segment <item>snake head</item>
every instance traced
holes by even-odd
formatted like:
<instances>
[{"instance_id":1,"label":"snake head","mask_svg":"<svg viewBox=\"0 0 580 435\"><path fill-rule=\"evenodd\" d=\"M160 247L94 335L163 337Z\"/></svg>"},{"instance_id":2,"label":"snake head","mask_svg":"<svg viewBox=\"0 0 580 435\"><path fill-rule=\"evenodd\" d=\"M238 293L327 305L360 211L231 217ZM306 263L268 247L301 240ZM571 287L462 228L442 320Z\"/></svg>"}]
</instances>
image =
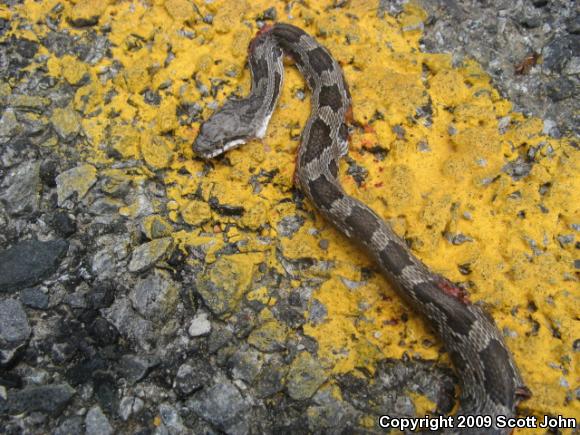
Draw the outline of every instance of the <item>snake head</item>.
<instances>
[{"instance_id":1,"label":"snake head","mask_svg":"<svg viewBox=\"0 0 580 435\"><path fill-rule=\"evenodd\" d=\"M246 142L246 141L255 136L251 123L246 118L246 108L248 107L243 104L244 100L229 100L220 108L215 111L209 119L202 124L200 131L192 146L194 151L203 158L210 159Z\"/></svg>"}]
</instances>

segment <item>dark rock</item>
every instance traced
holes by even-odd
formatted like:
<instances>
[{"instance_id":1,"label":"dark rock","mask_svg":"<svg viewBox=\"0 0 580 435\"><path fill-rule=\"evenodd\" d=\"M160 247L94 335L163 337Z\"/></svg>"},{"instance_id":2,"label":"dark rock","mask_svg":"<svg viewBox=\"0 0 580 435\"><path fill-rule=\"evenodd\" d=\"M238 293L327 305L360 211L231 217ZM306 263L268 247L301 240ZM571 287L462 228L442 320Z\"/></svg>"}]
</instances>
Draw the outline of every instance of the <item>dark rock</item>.
<instances>
[{"instance_id":1,"label":"dark rock","mask_svg":"<svg viewBox=\"0 0 580 435\"><path fill-rule=\"evenodd\" d=\"M58 168L56 162L48 160L42 163L40 169L40 177L43 183L48 187L56 187L56 177L58 174Z\"/></svg>"},{"instance_id":2,"label":"dark rock","mask_svg":"<svg viewBox=\"0 0 580 435\"><path fill-rule=\"evenodd\" d=\"M56 212L52 217L51 221L51 225L56 232L62 237L66 237L70 236L75 233L77 229L76 224L69 216L67 213L61 212Z\"/></svg>"},{"instance_id":3,"label":"dark rock","mask_svg":"<svg viewBox=\"0 0 580 435\"><path fill-rule=\"evenodd\" d=\"M6 250L0 252L0 292L8 292L15 291L21 288L37 284L55 272L68 249L68 242L59 239L44 242L36 240L30 240L21 242Z\"/></svg>"},{"instance_id":4,"label":"dark rock","mask_svg":"<svg viewBox=\"0 0 580 435\"><path fill-rule=\"evenodd\" d=\"M280 360L274 360L262 369L257 378L255 387L259 397L264 398L271 396L283 390L284 386L284 379L288 371L287 366Z\"/></svg>"},{"instance_id":5,"label":"dark rock","mask_svg":"<svg viewBox=\"0 0 580 435\"><path fill-rule=\"evenodd\" d=\"M81 361L69 369L66 373L66 379L74 386L86 383L90 381L94 373L106 369L107 365L106 361L96 355L95 357Z\"/></svg>"},{"instance_id":6,"label":"dark rock","mask_svg":"<svg viewBox=\"0 0 580 435\"><path fill-rule=\"evenodd\" d=\"M209 336L208 345L208 350L210 354L216 352L227 344L231 342L235 335L228 328L222 327L216 325L212 330Z\"/></svg>"},{"instance_id":7,"label":"dark rock","mask_svg":"<svg viewBox=\"0 0 580 435\"><path fill-rule=\"evenodd\" d=\"M118 370L121 376L125 378L130 384L134 384L143 379L153 367L157 366L160 362L158 358L135 355L123 355L118 365Z\"/></svg>"},{"instance_id":8,"label":"dark rock","mask_svg":"<svg viewBox=\"0 0 580 435\"><path fill-rule=\"evenodd\" d=\"M22 388L22 377L17 374L10 372L0 372L0 386L8 388Z\"/></svg>"},{"instance_id":9,"label":"dark rock","mask_svg":"<svg viewBox=\"0 0 580 435\"><path fill-rule=\"evenodd\" d=\"M112 282L108 281L103 281L95 284L90 292L86 296L87 302L92 309L97 309L109 307L114 301L115 292L115 288Z\"/></svg>"},{"instance_id":10,"label":"dark rock","mask_svg":"<svg viewBox=\"0 0 580 435\"><path fill-rule=\"evenodd\" d=\"M3 188L4 192L0 195L0 200L5 203L9 212L13 215L19 215L36 212L38 209L40 198L39 190L40 182L40 164L35 161L30 161L22 164L11 171L6 177L3 183Z\"/></svg>"},{"instance_id":11,"label":"dark rock","mask_svg":"<svg viewBox=\"0 0 580 435\"><path fill-rule=\"evenodd\" d=\"M245 400L235 386L230 382L226 380L218 383L195 394L187 403L187 407L193 410L195 414L215 425L219 428L227 432L229 428L236 425L239 421L245 417L245 412L250 408L250 404Z\"/></svg>"},{"instance_id":12,"label":"dark rock","mask_svg":"<svg viewBox=\"0 0 580 435\"><path fill-rule=\"evenodd\" d=\"M70 401L75 393L75 391L69 384L59 384L40 386L29 386L21 390L13 391L9 391L5 401L0 400L0 414L9 414L14 415L26 412L35 412L35 411L47 413L54 417L58 416L64 409Z\"/></svg>"},{"instance_id":13,"label":"dark rock","mask_svg":"<svg viewBox=\"0 0 580 435\"><path fill-rule=\"evenodd\" d=\"M114 344L118 341L119 334L115 327L105 319L101 317L97 317L88 327L88 331L90 335L99 345L104 346Z\"/></svg>"},{"instance_id":14,"label":"dark rock","mask_svg":"<svg viewBox=\"0 0 580 435\"><path fill-rule=\"evenodd\" d=\"M72 416L72 417L65 419L54 431L53 435L62 435L79 434L83 432L83 419L79 416Z\"/></svg>"},{"instance_id":15,"label":"dark rock","mask_svg":"<svg viewBox=\"0 0 580 435\"><path fill-rule=\"evenodd\" d=\"M564 77L562 78L558 78L547 83L546 86L546 92L549 97L552 101L561 101L574 96L576 90L576 86L573 80Z\"/></svg>"},{"instance_id":16,"label":"dark rock","mask_svg":"<svg viewBox=\"0 0 580 435\"><path fill-rule=\"evenodd\" d=\"M270 7L263 12L262 17L263 20L276 20L277 16L277 12L275 7Z\"/></svg>"},{"instance_id":17,"label":"dark rock","mask_svg":"<svg viewBox=\"0 0 580 435\"><path fill-rule=\"evenodd\" d=\"M536 7L538 8L543 7L547 5L549 0L531 0L532 4Z\"/></svg>"},{"instance_id":18,"label":"dark rock","mask_svg":"<svg viewBox=\"0 0 580 435\"><path fill-rule=\"evenodd\" d=\"M116 412L118 408L119 400L118 394L119 394L115 379L111 373L97 372L93 377L94 392L96 400L97 400L103 410L109 414Z\"/></svg>"},{"instance_id":19,"label":"dark rock","mask_svg":"<svg viewBox=\"0 0 580 435\"><path fill-rule=\"evenodd\" d=\"M544 48L543 55L543 67L555 73L560 74L563 70L570 59L574 54L574 41L573 36L570 35L564 36L557 37L553 40Z\"/></svg>"},{"instance_id":20,"label":"dark rock","mask_svg":"<svg viewBox=\"0 0 580 435\"><path fill-rule=\"evenodd\" d=\"M17 351L25 345L31 332L26 314L20 301L13 299L0 300L0 365L10 362L14 357Z\"/></svg>"},{"instance_id":21,"label":"dark rock","mask_svg":"<svg viewBox=\"0 0 580 435\"><path fill-rule=\"evenodd\" d=\"M27 288L23 289L20 293L20 301L25 305L31 308L44 310L48 307L49 299L48 295L40 290L38 287L34 287L32 288Z\"/></svg>"},{"instance_id":22,"label":"dark rock","mask_svg":"<svg viewBox=\"0 0 580 435\"><path fill-rule=\"evenodd\" d=\"M24 58L31 59L35 56L36 52L37 54L39 44L37 42L25 39L16 39L14 46L16 53Z\"/></svg>"},{"instance_id":23,"label":"dark rock","mask_svg":"<svg viewBox=\"0 0 580 435\"><path fill-rule=\"evenodd\" d=\"M189 395L195 391L208 385L214 375L214 370L208 361L205 361L201 359L194 359L180 366L178 370L174 381L174 385L178 392L185 396Z\"/></svg>"},{"instance_id":24,"label":"dark rock","mask_svg":"<svg viewBox=\"0 0 580 435\"><path fill-rule=\"evenodd\" d=\"M569 33L576 35L580 34L580 14L576 14L568 20L567 25L567 29Z\"/></svg>"}]
</instances>

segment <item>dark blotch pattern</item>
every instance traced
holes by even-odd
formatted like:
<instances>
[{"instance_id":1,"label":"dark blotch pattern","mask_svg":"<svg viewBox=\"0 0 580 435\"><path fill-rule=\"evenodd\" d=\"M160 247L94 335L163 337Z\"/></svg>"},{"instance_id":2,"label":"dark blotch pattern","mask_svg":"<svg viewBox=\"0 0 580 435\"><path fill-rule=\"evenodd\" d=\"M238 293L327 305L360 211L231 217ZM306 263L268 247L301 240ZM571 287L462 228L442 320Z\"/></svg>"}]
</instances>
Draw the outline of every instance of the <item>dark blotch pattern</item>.
<instances>
[{"instance_id":1,"label":"dark blotch pattern","mask_svg":"<svg viewBox=\"0 0 580 435\"><path fill-rule=\"evenodd\" d=\"M279 23L274 26L272 31L275 36L280 40L287 41L294 44L298 43L301 37L306 34L304 31L297 27L283 23Z\"/></svg>"},{"instance_id":2,"label":"dark blotch pattern","mask_svg":"<svg viewBox=\"0 0 580 435\"><path fill-rule=\"evenodd\" d=\"M336 178L338 173L338 161L337 159L333 159L329 161L328 167L330 172L334 178Z\"/></svg>"},{"instance_id":3,"label":"dark blotch pattern","mask_svg":"<svg viewBox=\"0 0 580 435\"><path fill-rule=\"evenodd\" d=\"M339 137L342 141L347 142L349 138L349 132L348 127L346 123L342 123L339 128L338 134L339 132Z\"/></svg>"},{"instance_id":4,"label":"dark blotch pattern","mask_svg":"<svg viewBox=\"0 0 580 435\"><path fill-rule=\"evenodd\" d=\"M509 363L509 354L503 345L497 339L492 339L484 350L480 352L480 356L483 366L485 377L486 390L494 402L499 403L512 410L514 403L514 398L512 394L515 388L513 370Z\"/></svg>"},{"instance_id":5,"label":"dark blotch pattern","mask_svg":"<svg viewBox=\"0 0 580 435\"><path fill-rule=\"evenodd\" d=\"M308 54L309 61L314 70L320 75L325 71L329 71L334 67L332 59L323 47L318 47L309 51Z\"/></svg>"},{"instance_id":6,"label":"dark blotch pattern","mask_svg":"<svg viewBox=\"0 0 580 435\"><path fill-rule=\"evenodd\" d=\"M383 264L396 275L400 275L400 274L404 268L412 263L411 259L408 252L403 248L396 244L391 241L380 253L380 258Z\"/></svg>"},{"instance_id":7,"label":"dark blotch pattern","mask_svg":"<svg viewBox=\"0 0 580 435\"><path fill-rule=\"evenodd\" d=\"M358 234L357 239L365 241L370 241L374 232L379 228L379 222L376 216L369 210L358 205L352 208L350 215L345 220L345 224L350 228L352 232Z\"/></svg>"},{"instance_id":8,"label":"dark blotch pattern","mask_svg":"<svg viewBox=\"0 0 580 435\"><path fill-rule=\"evenodd\" d=\"M342 106L342 96L340 91L337 85L335 84L329 86L322 86L320 90L318 102L320 107L328 106L334 111L338 111Z\"/></svg>"},{"instance_id":9,"label":"dark blotch pattern","mask_svg":"<svg viewBox=\"0 0 580 435\"><path fill-rule=\"evenodd\" d=\"M253 78L254 82L256 82L263 78L268 76L268 66L267 62L265 58L257 58L253 56L250 56L251 67L253 74Z\"/></svg>"},{"instance_id":10,"label":"dark blotch pattern","mask_svg":"<svg viewBox=\"0 0 580 435\"><path fill-rule=\"evenodd\" d=\"M467 335L476 320L475 316L470 312L466 310L464 305L454 297L447 295L440 290L434 282L425 282L414 285L414 290L420 294L425 303L430 303L436 306L444 315L446 319L444 319L445 324L457 334Z\"/></svg>"},{"instance_id":11,"label":"dark blotch pattern","mask_svg":"<svg viewBox=\"0 0 580 435\"><path fill-rule=\"evenodd\" d=\"M342 198L344 194L338 186L330 181L323 175L321 175L315 180L309 182L309 189L313 202L324 209L330 209L333 203L337 200Z\"/></svg>"},{"instance_id":12,"label":"dark blotch pattern","mask_svg":"<svg viewBox=\"0 0 580 435\"><path fill-rule=\"evenodd\" d=\"M301 157L301 166L306 166L311 161L320 156L324 150L332 145L331 129L322 119L318 118L312 122L308 135L307 142L302 145L304 147L304 151Z\"/></svg>"},{"instance_id":13,"label":"dark blotch pattern","mask_svg":"<svg viewBox=\"0 0 580 435\"><path fill-rule=\"evenodd\" d=\"M281 75L277 72L275 72L274 75L274 85L273 94L271 95L277 96L279 93L281 83L282 79ZM275 104L277 99L276 98L272 98L269 105L268 110L269 112L273 111L274 107Z\"/></svg>"}]
</instances>

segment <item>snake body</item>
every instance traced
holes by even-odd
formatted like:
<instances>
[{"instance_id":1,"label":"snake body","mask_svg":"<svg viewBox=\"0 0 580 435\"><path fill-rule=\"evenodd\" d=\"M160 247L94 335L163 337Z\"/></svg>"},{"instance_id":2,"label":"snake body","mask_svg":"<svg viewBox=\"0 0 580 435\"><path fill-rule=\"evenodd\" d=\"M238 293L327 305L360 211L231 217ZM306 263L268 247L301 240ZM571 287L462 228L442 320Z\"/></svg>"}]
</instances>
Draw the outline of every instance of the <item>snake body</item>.
<instances>
[{"instance_id":1,"label":"snake body","mask_svg":"<svg viewBox=\"0 0 580 435\"><path fill-rule=\"evenodd\" d=\"M263 137L269 120L278 100L283 80L283 53L291 55L311 90L311 114L304 128L296 163L296 179L305 195L322 215L350 239L359 244L374 260L393 288L417 311L421 313L439 336L450 355L460 382L461 391L458 415L481 415L513 417L516 405L530 395L522 380L514 361L493 319L478 305L470 303L465 293L449 280L433 272L410 252L404 241L370 208L344 191L337 177L340 158L347 153L348 145L347 119L351 109L351 98L340 66L325 48L303 30L288 24L278 23L259 32L249 46L249 64L252 75L251 93L244 99L230 99L203 124L193 146L195 152L203 158L212 158L250 139ZM452 430L461 433L509 434L510 430L493 427L484 429Z\"/></svg>"}]
</instances>

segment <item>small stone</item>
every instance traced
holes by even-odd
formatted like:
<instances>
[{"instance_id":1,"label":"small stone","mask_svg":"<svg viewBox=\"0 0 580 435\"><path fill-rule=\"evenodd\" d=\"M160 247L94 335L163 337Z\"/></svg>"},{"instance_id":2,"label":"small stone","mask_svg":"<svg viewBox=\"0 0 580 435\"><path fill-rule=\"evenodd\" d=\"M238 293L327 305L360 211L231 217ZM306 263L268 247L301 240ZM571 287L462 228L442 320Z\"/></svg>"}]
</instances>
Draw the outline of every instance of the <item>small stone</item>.
<instances>
[{"instance_id":1,"label":"small stone","mask_svg":"<svg viewBox=\"0 0 580 435\"><path fill-rule=\"evenodd\" d=\"M546 92L552 101L561 101L574 96L576 91L576 87L574 82L570 79L565 78L558 78L551 81L546 84Z\"/></svg>"},{"instance_id":2,"label":"small stone","mask_svg":"<svg viewBox=\"0 0 580 435\"><path fill-rule=\"evenodd\" d=\"M287 389L289 396L296 400L302 400L310 398L326 380L327 376L324 370L320 365L321 364L307 352L302 352L293 361L290 368L287 379Z\"/></svg>"},{"instance_id":3,"label":"small stone","mask_svg":"<svg viewBox=\"0 0 580 435\"><path fill-rule=\"evenodd\" d=\"M114 430L106 416L98 405L91 408L88 412L85 418L86 435L110 435L114 433Z\"/></svg>"},{"instance_id":4,"label":"small stone","mask_svg":"<svg viewBox=\"0 0 580 435\"><path fill-rule=\"evenodd\" d=\"M81 119L78 113L72 108L68 107L66 108L55 108L52 114L51 121L56 132L61 139L65 141L69 141L75 138L81 130Z\"/></svg>"},{"instance_id":5,"label":"small stone","mask_svg":"<svg viewBox=\"0 0 580 435\"><path fill-rule=\"evenodd\" d=\"M0 292L9 292L35 285L56 271L61 261L68 249L68 242L59 239L43 242L36 240L30 240L21 242L4 251L0 252Z\"/></svg>"},{"instance_id":6,"label":"small stone","mask_svg":"<svg viewBox=\"0 0 580 435\"><path fill-rule=\"evenodd\" d=\"M187 403L188 408L192 408L193 412L202 418L209 421L220 429L228 432L228 428L238 423L238 420L245 417L245 412L250 408L250 404L245 400L237 389L231 382L224 380L195 394Z\"/></svg>"},{"instance_id":7,"label":"small stone","mask_svg":"<svg viewBox=\"0 0 580 435\"><path fill-rule=\"evenodd\" d=\"M550 119L545 119L544 121L543 130L543 134L546 135L557 138L560 137L560 133L556 122Z\"/></svg>"},{"instance_id":8,"label":"small stone","mask_svg":"<svg viewBox=\"0 0 580 435\"><path fill-rule=\"evenodd\" d=\"M62 384L57 384L41 386L29 386L19 390L9 392L6 402L0 401L0 414L8 414L13 415L20 414L24 412L41 412L49 414L53 417L58 417L70 401L76 392L68 383Z\"/></svg>"},{"instance_id":9,"label":"small stone","mask_svg":"<svg viewBox=\"0 0 580 435\"><path fill-rule=\"evenodd\" d=\"M161 416L161 420L164 426L169 429L169 433L181 434L187 432L187 428L184 425L181 417L179 413L176 408L166 403L164 403L159 406L159 415Z\"/></svg>"},{"instance_id":10,"label":"small stone","mask_svg":"<svg viewBox=\"0 0 580 435\"><path fill-rule=\"evenodd\" d=\"M166 220L160 216L156 215L152 215L147 217L143 221L143 231L149 240L154 239L170 236L173 230L171 224Z\"/></svg>"},{"instance_id":11,"label":"small stone","mask_svg":"<svg viewBox=\"0 0 580 435\"><path fill-rule=\"evenodd\" d=\"M3 187L4 192L0 196L0 201L4 202L7 208L12 215L20 215L28 213L33 213L38 210L40 198L39 190L40 184L40 163L35 161L30 161L22 164L16 168L10 171L4 180Z\"/></svg>"},{"instance_id":12,"label":"small stone","mask_svg":"<svg viewBox=\"0 0 580 435\"><path fill-rule=\"evenodd\" d=\"M208 318L208 313L199 313L192 319L188 330L189 336L196 337L208 334L211 330L211 323Z\"/></svg>"},{"instance_id":13,"label":"small stone","mask_svg":"<svg viewBox=\"0 0 580 435\"><path fill-rule=\"evenodd\" d=\"M68 18L68 22L73 26L78 27L87 27L96 25L98 23L100 16L104 11L108 2L104 1L96 2L92 0L82 0L77 2L72 9Z\"/></svg>"},{"instance_id":14,"label":"small stone","mask_svg":"<svg viewBox=\"0 0 580 435\"><path fill-rule=\"evenodd\" d=\"M125 339L136 343L143 349L147 351L151 350L151 345L155 340L155 336L152 322L148 320L144 319L135 312L127 298L117 298L111 307L101 310L104 317L117 328L119 332Z\"/></svg>"},{"instance_id":15,"label":"small stone","mask_svg":"<svg viewBox=\"0 0 580 435\"><path fill-rule=\"evenodd\" d=\"M61 212L56 212L52 217L50 223L53 228L60 236L65 237L70 236L75 233L77 228L75 223L70 217L67 213Z\"/></svg>"},{"instance_id":16,"label":"small stone","mask_svg":"<svg viewBox=\"0 0 580 435\"><path fill-rule=\"evenodd\" d=\"M51 104L51 100L49 98L36 96L32 95L18 94L12 94L8 96L6 103L12 108L22 110L36 112L43 112Z\"/></svg>"},{"instance_id":17,"label":"small stone","mask_svg":"<svg viewBox=\"0 0 580 435\"><path fill-rule=\"evenodd\" d=\"M184 221L188 224L194 226L200 225L208 221L211 217L211 211L210 206L206 203L201 201L193 200L188 202L185 206L181 211L181 215Z\"/></svg>"},{"instance_id":18,"label":"small stone","mask_svg":"<svg viewBox=\"0 0 580 435\"><path fill-rule=\"evenodd\" d=\"M42 289L36 287L23 289L20 293L20 301L25 305L31 308L44 310L48 307L49 299L48 295L40 290Z\"/></svg>"},{"instance_id":19,"label":"small stone","mask_svg":"<svg viewBox=\"0 0 580 435\"><path fill-rule=\"evenodd\" d=\"M82 433L83 429L83 421L82 417L78 416L72 416L72 417L65 419L55 430L53 435L63 435L78 434Z\"/></svg>"},{"instance_id":20,"label":"small stone","mask_svg":"<svg viewBox=\"0 0 580 435\"><path fill-rule=\"evenodd\" d=\"M258 349L264 352L276 352L284 349L288 331L287 327L281 323L275 320L268 321L252 331L248 337L248 343Z\"/></svg>"},{"instance_id":21,"label":"small stone","mask_svg":"<svg viewBox=\"0 0 580 435\"><path fill-rule=\"evenodd\" d=\"M25 345L31 332L26 313L20 301L13 299L0 300L0 365L5 364L12 360L18 350Z\"/></svg>"},{"instance_id":22,"label":"small stone","mask_svg":"<svg viewBox=\"0 0 580 435\"><path fill-rule=\"evenodd\" d=\"M160 363L159 358L136 355L123 355L119 363L118 368L120 375L126 379L130 384L134 384L143 379L147 375L151 368L155 367Z\"/></svg>"},{"instance_id":23,"label":"small stone","mask_svg":"<svg viewBox=\"0 0 580 435\"><path fill-rule=\"evenodd\" d=\"M121 399L119 407L119 415L123 421L127 421L131 415L136 415L142 410L144 406L144 402L140 398L131 396L126 396Z\"/></svg>"},{"instance_id":24,"label":"small stone","mask_svg":"<svg viewBox=\"0 0 580 435\"><path fill-rule=\"evenodd\" d=\"M151 267L163 258L167 257L173 245L173 240L169 237L158 239L156 239L138 246L134 251L128 267L129 271L134 272L141 272Z\"/></svg>"},{"instance_id":25,"label":"small stone","mask_svg":"<svg viewBox=\"0 0 580 435\"><path fill-rule=\"evenodd\" d=\"M11 136L15 135L19 131L20 126L13 109L10 108L5 110L0 120L0 143L4 143L10 140Z\"/></svg>"},{"instance_id":26,"label":"small stone","mask_svg":"<svg viewBox=\"0 0 580 435\"><path fill-rule=\"evenodd\" d=\"M163 322L170 319L176 308L179 298L180 286L170 278L170 274L162 270L156 270L145 278L138 281L136 285L129 295L133 308L145 318L155 322Z\"/></svg>"},{"instance_id":27,"label":"small stone","mask_svg":"<svg viewBox=\"0 0 580 435\"><path fill-rule=\"evenodd\" d=\"M174 386L182 395L188 395L205 386L210 382L213 376L214 372L210 364L200 359L196 359L188 363L181 365L178 370L174 382Z\"/></svg>"},{"instance_id":28,"label":"small stone","mask_svg":"<svg viewBox=\"0 0 580 435\"><path fill-rule=\"evenodd\" d=\"M77 194L77 200L81 200L96 181L96 168L88 163L68 170L59 174L56 178L58 201L58 205L60 206L75 193Z\"/></svg>"},{"instance_id":29,"label":"small stone","mask_svg":"<svg viewBox=\"0 0 580 435\"><path fill-rule=\"evenodd\" d=\"M193 6L191 2L187 0L166 0L164 3L165 8L169 14L174 20L179 21L185 21L189 19L193 16L194 12Z\"/></svg>"},{"instance_id":30,"label":"small stone","mask_svg":"<svg viewBox=\"0 0 580 435\"><path fill-rule=\"evenodd\" d=\"M259 374L255 384L255 387L259 397L264 398L271 396L281 391L284 387L284 380L288 370L282 361L271 360L269 365L263 368Z\"/></svg>"},{"instance_id":31,"label":"small stone","mask_svg":"<svg viewBox=\"0 0 580 435\"><path fill-rule=\"evenodd\" d=\"M262 354L254 349L244 346L244 348L240 348L232 355L228 361L228 365L231 369L231 374L234 379L239 379L251 384L253 383L261 369L263 364Z\"/></svg>"},{"instance_id":32,"label":"small stone","mask_svg":"<svg viewBox=\"0 0 580 435\"><path fill-rule=\"evenodd\" d=\"M208 274L200 275L198 281L198 291L205 303L212 312L217 315L222 315L234 311L237 307L243 295L249 288L253 275L253 263L249 255L243 254L239 254L220 257L212 266Z\"/></svg>"}]
</instances>

